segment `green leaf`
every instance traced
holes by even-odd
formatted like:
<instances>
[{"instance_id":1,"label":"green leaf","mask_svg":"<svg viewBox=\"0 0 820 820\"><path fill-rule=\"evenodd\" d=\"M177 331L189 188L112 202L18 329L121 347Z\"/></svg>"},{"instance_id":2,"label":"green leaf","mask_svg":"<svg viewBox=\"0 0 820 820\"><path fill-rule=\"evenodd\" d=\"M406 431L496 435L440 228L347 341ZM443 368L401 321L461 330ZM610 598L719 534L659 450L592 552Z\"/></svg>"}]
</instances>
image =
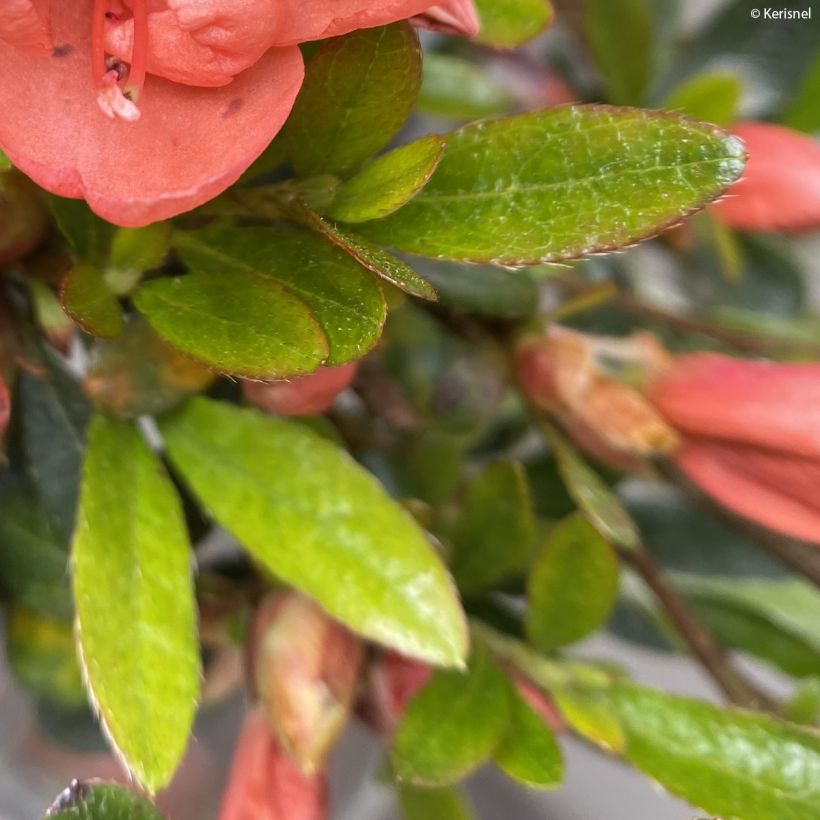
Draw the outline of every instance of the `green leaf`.
<instances>
[{"instance_id":1,"label":"green leaf","mask_svg":"<svg viewBox=\"0 0 820 820\"><path fill-rule=\"evenodd\" d=\"M480 22L480 29L474 40L496 47L512 48L527 42L539 34L553 22L554 12L549 0L475 0Z\"/></svg>"},{"instance_id":2,"label":"green leaf","mask_svg":"<svg viewBox=\"0 0 820 820\"><path fill-rule=\"evenodd\" d=\"M619 565L617 557L609 544L584 516L576 514L565 519L554 528L533 565L528 579L527 590L528 605L525 624L529 639L541 651L547 652L582 639L600 627L606 620L614 605L618 593Z\"/></svg>"},{"instance_id":3,"label":"green leaf","mask_svg":"<svg viewBox=\"0 0 820 820\"><path fill-rule=\"evenodd\" d=\"M478 594L515 575L524 573L531 558L535 533L535 524L527 476L520 464L509 461L501 461L490 465L469 485L460 514L451 531L453 573L462 591L467 595Z\"/></svg>"},{"instance_id":4,"label":"green leaf","mask_svg":"<svg viewBox=\"0 0 820 820\"><path fill-rule=\"evenodd\" d=\"M56 820L163 820L163 817L149 801L122 786L100 782L86 783L74 781L59 797L43 819Z\"/></svg>"},{"instance_id":5,"label":"green leaf","mask_svg":"<svg viewBox=\"0 0 820 820\"><path fill-rule=\"evenodd\" d=\"M379 284L369 272L325 238L312 232L281 229L217 227L206 231L176 233L174 243L182 258L195 273L228 277L236 275L263 285L278 287L302 301L322 327L329 343L328 365L338 365L361 357L373 347L379 339L386 314L385 300ZM279 333L288 329L269 322Z\"/></svg>"},{"instance_id":6,"label":"green leaf","mask_svg":"<svg viewBox=\"0 0 820 820\"><path fill-rule=\"evenodd\" d=\"M171 222L159 222L140 228L119 228L113 237L109 267L106 273L107 280L116 293L126 293L136 282L142 273L158 267L162 264L170 249L171 235Z\"/></svg>"},{"instance_id":7,"label":"green leaf","mask_svg":"<svg viewBox=\"0 0 820 820\"><path fill-rule=\"evenodd\" d=\"M423 188L440 162L444 149L444 142L439 136L430 135L402 146L380 156L340 186L327 215L342 222L354 223L367 221L386 216L402 207Z\"/></svg>"},{"instance_id":8,"label":"green leaf","mask_svg":"<svg viewBox=\"0 0 820 820\"><path fill-rule=\"evenodd\" d=\"M797 91L781 120L784 125L809 133L815 133L820 131L820 106L817 105L817 101L820 97L820 49L818 49L813 60L806 71Z\"/></svg>"},{"instance_id":9,"label":"green leaf","mask_svg":"<svg viewBox=\"0 0 820 820\"><path fill-rule=\"evenodd\" d=\"M634 521L613 492L589 466L562 435L550 427L547 433L553 449L560 473L571 497L587 515L590 521L605 538L617 546L629 549L637 548L640 544L640 534Z\"/></svg>"},{"instance_id":10,"label":"green leaf","mask_svg":"<svg viewBox=\"0 0 820 820\"><path fill-rule=\"evenodd\" d=\"M421 81L421 54L417 34L407 22L361 30L326 42L308 62L305 79L289 119L286 132L292 164L300 176L321 173L341 173L352 169L387 145L406 122L417 96Z\"/></svg>"},{"instance_id":11,"label":"green leaf","mask_svg":"<svg viewBox=\"0 0 820 820\"><path fill-rule=\"evenodd\" d=\"M406 263L360 236L349 231L345 231L310 211L305 212L311 227L325 236L338 248L351 257L363 267L407 293L434 302L437 298L436 290L412 268Z\"/></svg>"},{"instance_id":12,"label":"green leaf","mask_svg":"<svg viewBox=\"0 0 820 820\"><path fill-rule=\"evenodd\" d=\"M623 247L653 234L699 208L718 195L742 173L744 154L741 141L717 129L670 113L617 109L604 106L570 106L468 125L446 136L447 149L428 185L404 207L388 217L359 226L366 236L402 251L455 260L514 265L560 260Z\"/></svg>"},{"instance_id":13,"label":"green leaf","mask_svg":"<svg viewBox=\"0 0 820 820\"><path fill-rule=\"evenodd\" d=\"M99 269L90 265L80 264L74 267L64 279L60 295L63 308L66 312L83 330L92 335L103 338L114 338L122 332L124 325L124 314L118 300Z\"/></svg>"},{"instance_id":14,"label":"green leaf","mask_svg":"<svg viewBox=\"0 0 820 820\"><path fill-rule=\"evenodd\" d=\"M165 786L173 776L189 740L199 689L199 652L196 634L196 611L191 574L191 555L181 504L158 460L133 426L96 416L90 428L78 524L73 545L73 581L80 648L88 686L107 733L140 784L153 791Z\"/></svg>"},{"instance_id":15,"label":"green leaf","mask_svg":"<svg viewBox=\"0 0 820 820\"><path fill-rule=\"evenodd\" d=\"M59 228L79 260L91 264L103 264L107 259L116 228L92 212L83 199L70 199L53 196L49 198L50 206Z\"/></svg>"},{"instance_id":16,"label":"green leaf","mask_svg":"<svg viewBox=\"0 0 820 820\"><path fill-rule=\"evenodd\" d=\"M378 483L342 451L302 425L202 399L194 399L160 423L171 459L205 506L268 570L316 599L328 612L365 636L414 657L444 665L458 665L464 658L466 643L464 619L449 577L413 518L389 498Z\"/></svg>"},{"instance_id":17,"label":"green leaf","mask_svg":"<svg viewBox=\"0 0 820 820\"><path fill-rule=\"evenodd\" d=\"M417 787L407 783L400 783L397 787L397 795L404 820L472 820L473 815L462 796L455 789L446 787L434 788Z\"/></svg>"},{"instance_id":18,"label":"green leaf","mask_svg":"<svg viewBox=\"0 0 820 820\"><path fill-rule=\"evenodd\" d=\"M461 119L472 119L508 113L516 102L504 87L481 66L452 55L429 52L424 55L422 84L417 104L418 109L430 114Z\"/></svg>"},{"instance_id":19,"label":"green leaf","mask_svg":"<svg viewBox=\"0 0 820 820\"><path fill-rule=\"evenodd\" d=\"M625 757L669 791L712 813L749 820L809 820L816 817L820 798L820 735L763 715L726 710L701 702L658 692L629 683L619 683L612 688L611 698L626 734Z\"/></svg>"},{"instance_id":20,"label":"green leaf","mask_svg":"<svg viewBox=\"0 0 820 820\"><path fill-rule=\"evenodd\" d=\"M7 155L0 148L0 172L6 172L12 168L12 164Z\"/></svg>"},{"instance_id":21,"label":"green leaf","mask_svg":"<svg viewBox=\"0 0 820 820\"><path fill-rule=\"evenodd\" d=\"M591 51L608 89L607 98L610 102L621 105L639 105L643 101L644 93L650 77L653 55L653 22L649 0L621 0L617 4L607 0L584 0L584 27Z\"/></svg>"},{"instance_id":22,"label":"green leaf","mask_svg":"<svg viewBox=\"0 0 820 820\"><path fill-rule=\"evenodd\" d=\"M678 111L704 121L726 127L736 120L738 106L742 90L740 78L734 73L716 70L697 75L689 79L671 93L661 107Z\"/></svg>"},{"instance_id":23,"label":"green leaf","mask_svg":"<svg viewBox=\"0 0 820 820\"><path fill-rule=\"evenodd\" d=\"M815 676L802 679L795 688L793 695L784 708L784 715L788 720L809 725L816 725L820 719L820 677Z\"/></svg>"},{"instance_id":24,"label":"green leaf","mask_svg":"<svg viewBox=\"0 0 820 820\"><path fill-rule=\"evenodd\" d=\"M554 735L544 721L510 684L509 724L506 733L493 758L495 763L510 777L529 787L542 788L553 788L559 785L563 778L564 767L562 754Z\"/></svg>"},{"instance_id":25,"label":"green leaf","mask_svg":"<svg viewBox=\"0 0 820 820\"><path fill-rule=\"evenodd\" d=\"M464 673L453 671L439 671L410 701L395 735L392 751L394 770L399 778L420 785L448 785L463 779L491 757L501 741L508 724L509 697L507 679L483 651L476 651L472 656L468 670Z\"/></svg>"}]
</instances>

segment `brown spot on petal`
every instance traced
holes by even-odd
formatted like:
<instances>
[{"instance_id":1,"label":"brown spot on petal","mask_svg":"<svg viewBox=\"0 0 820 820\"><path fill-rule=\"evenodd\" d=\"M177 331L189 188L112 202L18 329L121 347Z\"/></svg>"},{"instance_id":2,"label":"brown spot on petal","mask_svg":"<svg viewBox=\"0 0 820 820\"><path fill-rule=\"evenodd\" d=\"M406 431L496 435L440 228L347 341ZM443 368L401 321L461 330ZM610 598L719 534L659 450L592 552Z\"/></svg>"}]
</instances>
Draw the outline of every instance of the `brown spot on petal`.
<instances>
[{"instance_id":1,"label":"brown spot on petal","mask_svg":"<svg viewBox=\"0 0 820 820\"><path fill-rule=\"evenodd\" d=\"M222 112L220 116L225 119L230 117L239 111L243 104L243 100L240 98L235 98L228 103L228 104Z\"/></svg>"},{"instance_id":2,"label":"brown spot on petal","mask_svg":"<svg viewBox=\"0 0 820 820\"><path fill-rule=\"evenodd\" d=\"M60 59L61 58L65 58L74 53L75 49L73 45L69 44L62 44L54 46L52 53L52 57Z\"/></svg>"}]
</instances>

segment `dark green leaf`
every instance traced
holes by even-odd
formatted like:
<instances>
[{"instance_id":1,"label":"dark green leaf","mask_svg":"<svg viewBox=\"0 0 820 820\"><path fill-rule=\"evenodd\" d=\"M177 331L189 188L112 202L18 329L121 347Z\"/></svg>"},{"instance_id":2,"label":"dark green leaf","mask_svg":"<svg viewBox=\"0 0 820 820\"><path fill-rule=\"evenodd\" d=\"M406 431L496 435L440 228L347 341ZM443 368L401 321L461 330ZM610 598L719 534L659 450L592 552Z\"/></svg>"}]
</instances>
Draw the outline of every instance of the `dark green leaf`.
<instances>
[{"instance_id":1,"label":"dark green leaf","mask_svg":"<svg viewBox=\"0 0 820 820\"><path fill-rule=\"evenodd\" d=\"M378 342L386 313L385 301L379 284L368 271L325 238L312 232L261 228L231 228L227 227L195 232L176 232L174 243L184 261L196 274L219 275L227 280L235 274L263 286L280 288L302 301L322 326L330 346L326 364L338 365L362 356ZM284 335L288 329L272 321L271 316L268 325ZM302 351L298 348L289 354L295 359ZM307 343L306 352L314 349Z\"/></svg>"},{"instance_id":2,"label":"dark green leaf","mask_svg":"<svg viewBox=\"0 0 820 820\"><path fill-rule=\"evenodd\" d=\"M701 120L723 126L728 126L737 119L737 109L742 89L739 77L734 73L716 70L697 75L689 79L672 92L663 103L664 108L676 110Z\"/></svg>"},{"instance_id":3,"label":"dark green leaf","mask_svg":"<svg viewBox=\"0 0 820 820\"><path fill-rule=\"evenodd\" d=\"M319 173L338 173L350 170L389 144L408 118L421 84L421 55L417 35L408 23L397 23L390 26L360 30L326 42L308 62L305 80L295 104L285 132L289 143L291 160L297 172L303 176Z\"/></svg>"},{"instance_id":4,"label":"dark green leaf","mask_svg":"<svg viewBox=\"0 0 820 820\"><path fill-rule=\"evenodd\" d=\"M146 799L119 785L96 782L86 783L74 781L59 797L43 819L58 820L163 820L162 816Z\"/></svg>"},{"instance_id":5,"label":"dark green leaf","mask_svg":"<svg viewBox=\"0 0 820 820\"><path fill-rule=\"evenodd\" d=\"M481 66L453 56L431 52L424 55L422 84L417 105L420 110L430 114L461 119L471 119L507 113L514 105L514 100L504 87Z\"/></svg>"},{"instance_id":6,"label":"dark green leaf","mask_svg":"<svg viewBox=\"0 0 820 820\"><path fill-rule=\"evenodd\" d=\"M160 424L172 461L216 519L231 531L268 570L317 599L326 610L365 636L413 656L444 665L459 665L465 654L466 638L463 616L448 575L412 518L388 497L378 483L343 452L302 425L202 399L194 399Z\"/></svg>"},{"instance_id":7,"label":"dark green leaf","mask_svg":"<svg viewBox=\"0 0 820 820\"><path fill-rule=\"evenodd\" d=\"M409 294L434 302L437 298L436 290L412 268L407 264L373 243L358 235L344 230L314 214L309 212L308 216L311 227L324 235L341 250L350 256L363 267Z\"/></svg>"},{"instance_id":8,"label":"dark green leaf","mask_svg":"<svg viewBox=\"0 0 820 820\"><path fill-rule=\"evenodd\" d=\"M467 595L478 594L515 575L524 573L532 555L535 526L529 487L526 474L520 464L502 460L488 467L469 485L460 514L450 534L453 549L452 558L453 571L460 588Z\"/></svg>"},{"instance_id":9,"label":"dark green leaf","mask_svg":"<svg viewBox=\"0 0 820 820\"><path fill-rule=\"evenodd\" d=\"M399 778L419 785L448 785L462 779L490 759L501 740L508 725L509 714L508 681L482 650L473 653L467 672L439 671L412 699L396 732L392 752L394 768Z\"/></svg>"},{"instance_id":10,"label":"dark green leaf","mask_svg":"<svg viewBox=\"0 0 820 820\"><path fill-rule=\"evenodd\" d=\"M810 133L820 132L820 107L817 102L820 97L820 48L805 73L798 90L782 118L783 124L796 129Z\"/></svg>"},{"instance_id":11,"label":"dark green leaf","mask_svg":"<svg viewBox=\"0 0 820 820\"><path fill-rule=\"evenodd\" d=\"M118 300L99 269L90 265L78 264L70 271L63 283L61 293L61 302L65 311L84 330L92 335L104 338L114 338L122 332L124 325L123 311Z\"/></svg>"},{"instance_id":12,"label":"dark green leaf","mask_svg":"<svg viewBox=\"0 0 820 820\"><path fill-rule=\"evenodd\" d=\"M494 762L510 777L530 787L543 788L553 788L559 785L563 778L564 767L562 753L552 732L542 719L517 692L514 687L510 686L509 722L506 734L494 754Z\"/></svg>"},{"instance_id":13,"label":"dark green leaf","mask_svg":"<svg viewBox=\"0 0 820 820\"><path fill-rule=\"evenodd\" d=\"M474 39L492 46L509 48L521 45L539 34L552 23L554 12L549 0L475 0L480 22L480 31Z\"/></svg>"},{"instance_id":14,"label":"dark green leaf","mask_svg":"<svg viewBox=\"0 0 820 820\"><path fill-rule=\"evenodd\" d=\"M423 188L440 162L444 149L444 142L439 136L430 135L402 146L380 156L340 186L328 212L329 217L343 222L356 223L384 217L397 210L405 204Z\"/></svg>"},{"instance_id":15,"label":"dark green leaf","mask_svg":"<svg viewBox=\"0 0 820 820\"><path fill-rule=\"evenodd\" d=\"M407 783L402 783L397 786L398 799L404 820L472 820L473 816L462 797L455 789L446 787L432 788L417 787Z\"/></svg>"},{"instance_id":16,"label":"dark green leaf","mask_svg":"<svg viewBox=\"0 0 820 820\"><path fill-rule=\"evenodd\" d=\"M536 647L546 652L579 640L596 630L605 622L615 602L618 591L619 567L617 557L609 544L584 516L577 514L566 519L555 527L532 566L527 585L528 606L525 623L528 636Z\"/></svg>"},{"instance_id":17,"label":"dark green leaf","mask_svg":"<svg viewBox=\"0 0 820 820\"><path fill-rule=\"evenodd\" d=\"M53 196L49 199L52 212L59 228L80 261L92 264L103 264L107 259L115 230L114 226L102 219L92 212L83 199L70 199Z\"/></svg>"},{"instance_id":18,"label":"dark green leaf","mask_svg":"<svg viewBox=\"0 0 820 820\"><path fill-rule=\"evenodd\" d=\"M80 646L87 684L107 733L139 783L153 791L166 785L173 775L189 740L199 688L199 658L191 567L191 554L180 501L158 460L133 426L96 416L90 428L78 524L73 544L74 592Z\"/></svg>"},{"instance_id":19,"label":"dark green leaf","mask_svg":"<svg viewBox=\"0 0 820 820\"><path fill-rule=\"evenodd\" d=\"M743 143L722 131L669 113L616 109L603 106L570 106L469 125L446 136L447 147L441 163L425 188L402 209L383 219L363 224L361 229L368 237L406 252L455 260L517 265L572 258L624 246L651 235L704 205L739 177L744 165Z\"/></svg>"}]
</instances>

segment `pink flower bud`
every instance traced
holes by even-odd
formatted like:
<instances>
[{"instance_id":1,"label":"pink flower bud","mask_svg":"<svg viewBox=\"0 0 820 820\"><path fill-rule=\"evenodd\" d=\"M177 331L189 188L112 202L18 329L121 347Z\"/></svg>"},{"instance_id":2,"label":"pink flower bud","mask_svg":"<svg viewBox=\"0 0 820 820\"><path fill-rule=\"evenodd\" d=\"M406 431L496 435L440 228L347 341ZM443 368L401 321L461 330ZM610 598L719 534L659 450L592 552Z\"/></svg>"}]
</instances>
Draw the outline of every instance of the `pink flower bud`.
<instances>
[{"instance_id":1,"label":"pink flower bud","mask_svg":"<svg viewBox=\"0 0 820 820\"><path fill-rule=\"evenodd\" d=\"M714 354L696 354L680 358L672 370L650 387L650 397L669 423L684 436L684 444L675 454L675 461L689 479L727 508L768 528L799 539L820 543L820 364L794 364L741 360Z\"/></svg>"},{"instance_id":2,"label":"pink flower bud","mask_svg":"<svg viewBox=\"0 0 820 820\"><path fill-rule=\"evenodd\" d=\"M254 707L247 713L235 750L233 762L220 813L220 820L323 820L328 816L326 775L305 775L280 746L272 734L262 708Z\"/></svg>"},{"instance_id":3,"label":"pink flower bud","mask_svg":"<svg viewBox=\"0 0 820 820\"><path fill-rule=\"evenodd\" d=\"M355 696L363 655L363 648L360 639L330 617L312 601L298 593L291 591L267 597L259 608L252 634L252 664L255 688L268 719L282 745L306 774L320 770L330 749L346 726Z\"/></svg>"},{"instance_id":4,"label":"pink flower bud","mask_svg":"<svg viewBox=\"0 0 820 820\"><path fill-rule=\"evenodd\" d=\"M433 674L433 668L426 664L406 657L394 652L385 652L380 655L371 668L365 718L378 733L389 737L394 732L399 723L410 700L429 680Z\"/></svg>"},{"instance_id":5,"label":"pink flower bud","mask_svg":"<svg viewBox=\"0 0 820 820\"><path fill-rule=\"evenodd\" d=\"M293 416L309 415L323 413L331 406L337 395L349 386L355 378L358 368L358 361L337 367L322 367L312 374L289 380L266 382L258 382L244 381L243 392L249 402L271 413Z\"/></svg>"},{"instance_id":6,"label":"pink flower bud","mask_svg":"<svg viewBox=\"0 0 820 820\"><path fill-rule=\"evenodd\" d=\"M516 670L508 668L507 672L509 677L515 686L518 693L527 704L539 715L546 726L555 733L562 733L566 728L566 724L562 715L548 695Z\"/></svg>"}]
</instances>

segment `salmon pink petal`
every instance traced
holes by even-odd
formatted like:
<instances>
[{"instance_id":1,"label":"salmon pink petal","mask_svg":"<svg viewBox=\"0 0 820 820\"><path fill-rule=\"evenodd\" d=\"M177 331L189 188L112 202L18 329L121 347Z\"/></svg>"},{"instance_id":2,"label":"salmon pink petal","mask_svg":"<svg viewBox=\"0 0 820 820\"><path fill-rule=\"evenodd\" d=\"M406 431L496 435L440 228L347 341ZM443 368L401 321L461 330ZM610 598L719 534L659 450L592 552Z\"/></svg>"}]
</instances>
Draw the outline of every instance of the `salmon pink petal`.
<instances>
[{"instance_id":1,"label":"salmon pink petal","mask_svg":"<svg viewBox=\"0 0 820 820\"><path fill-rule=\"evenodd\" d=\"M430 8L423 14L413 18L412 23L436 31L468 37L477 34L480 27L480 23L476 9L472 0L445 0L445 2Z\"/></svg>"},{"instance_id":2,"label":"salmon pink petal","mask_svg":"<svg viewBox=\"0 0 820 820\"><path fill-rule=\"evenodd\" d=\"M811 457L820 457L820 364L788 364L760 360L756 361L736 359L715 354L695 354L678 359L669 374L650 386L650 398L672 426L684 433L744 443Z\"/></svg>"},{"instance_id":3,"label":"salmon pink petal","mask_svg":"<svg viewBox=\"0 0 820 820\"><path fill-rule=\"evenodd\" d=\"M265 148L287 118L303 78L303 64L298 48L273 49L226 88L191 88L149 76L140 101L140 120L133 122L107 119L98 106L98 91L91 82L90 41L91 0L74 0L52 6L52 29L57 46L52 56L31 56L0 41L0 145L16 166L47 190L63 196L87 199L92 209L107 220L123 226L139 226L176 215L204 203L230 186Z\"/></svg>"},{"instance_id":4,"label":"salmon pink petal","mask_svg":"<svg viewBox=\"0 0 820 820\"><path fill-rule=\"evenodd\" d=\"M696 485L731 511L763 526L793 538L820 543L820 512L816 500L820 495L820 487L817 483L817 467L799 459L782 460L773 476L764 470L772 464L771 458L746 457L744 453L733 447L702 440L688 442L676 452L675 461L686 476ZM811 483L798 494L793 491L808 479ZM814 493L815 503L806 503L806 493Z\"/></svg>"},{"instance_id":5,"label":"salmon pink petal","mask_svg":"<svg viewBox=\"0 0 820 820\"><path fill-rule=\"evenodd\" d=\"M0 40L23 50L44 55L52 50L52 43L49 32L49 0L4 0L0 5Z\"/></svg>"},{"instance_id":6,"label":"salmon pink petal","mask_svg":"<svg viewBox=\"0 0 820 820\"><path fill-rule=\"evenodd\" d=\"M727 197L713 206L720 218L731 227L741 230L777 230L789 232L801 232L820 228L820 144L808 136L784 127L765 123L750 122L737 126L733 132L745 142L749 157L743 176L730 190Z\"/></svg>"}]
</instances>

